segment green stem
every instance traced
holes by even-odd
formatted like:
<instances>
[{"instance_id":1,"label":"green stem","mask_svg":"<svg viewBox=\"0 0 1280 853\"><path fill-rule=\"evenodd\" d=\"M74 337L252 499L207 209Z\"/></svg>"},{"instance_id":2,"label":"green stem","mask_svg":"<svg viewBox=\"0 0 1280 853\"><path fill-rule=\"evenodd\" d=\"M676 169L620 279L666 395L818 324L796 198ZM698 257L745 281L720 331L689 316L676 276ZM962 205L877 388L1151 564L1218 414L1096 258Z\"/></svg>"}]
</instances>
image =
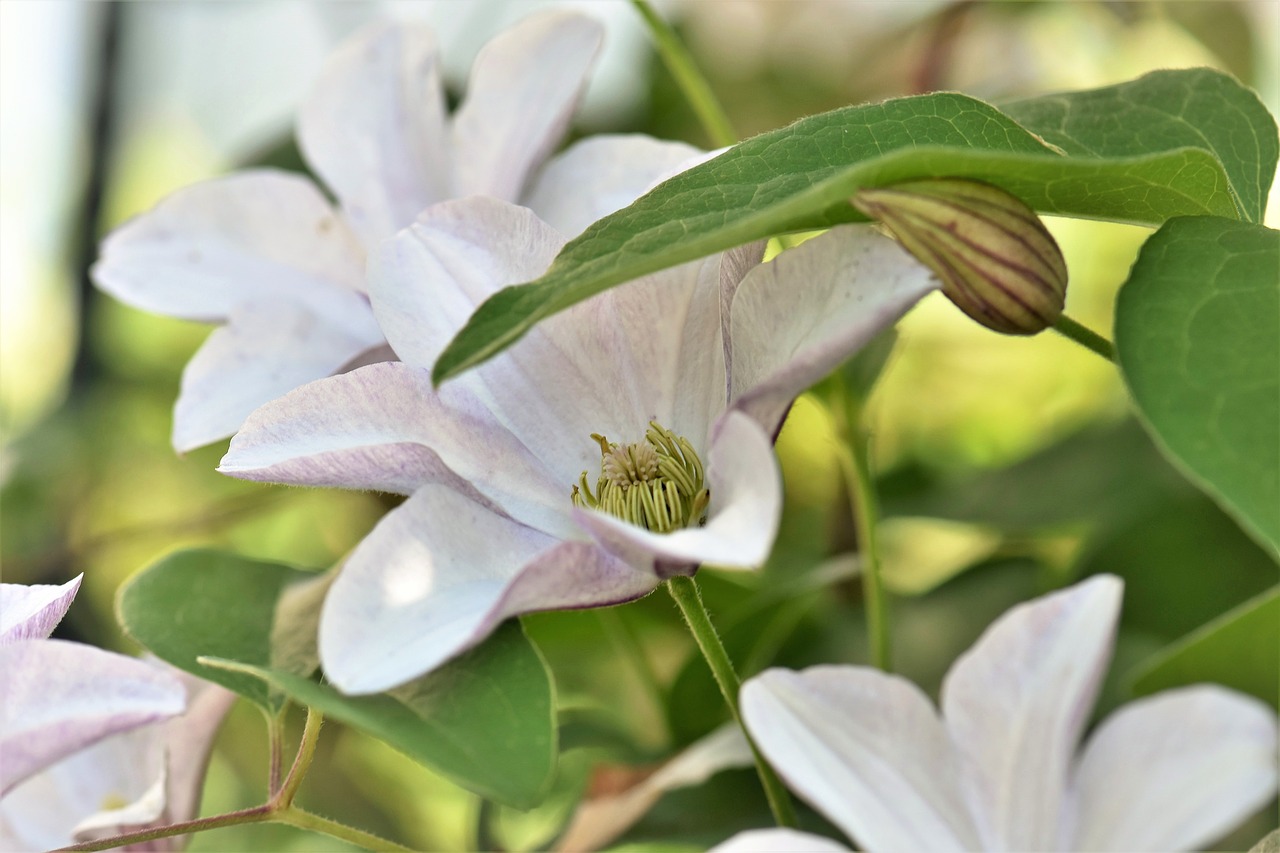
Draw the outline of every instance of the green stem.
<instances>
[{"instance_id":1,"label":"green stem","mask_svg":"<svg viewBox=\"0 0 1280 853\"><path fill-rule=\"evenodd\" d=\"M292 806L274 815L273 820L301 829L325 834L368 850L377 851L412 851L413 849L381 837Z\"/></svg>"},{"instance_id":2,"label":"green stem","mask_svg":"<svg viewBox=\"0 0 1280 853\"><path fill-rule=\"evenodd\" d=\"M263 711L267 719L268 733L269 765L268 772L268 797L274 797L280 788L282 771L283 737L283 714L271 714Z\"/></svg>"},{"instance_id":3,"label":"green stem","mask_svg":"<svg viewBox=\"0 0 1280 853\"><path fill-rule=\"evenodd\" d=\"M632 0L632 4L643 18L652 35L659 53L668 69L701 122L715 147L732 146L738 138L727 116L715 97L707 81L700 72L687 49L669 25L657 13L647 0Z\"/></svg>"},{"instance_id":4,"label":"green stem","mask_svg":"<svg viewBox=\"0 0 1280 853\"><path fill-rule=\"evenodd\" d=\"M667 588L678 606L699 648L709 667L734 719L742 729L750 745L760 779L776 823L780 826L793 827L797 825L794 810L787 790L759 751L742 721L738 703L740 682L727 653L710 619L695 580L691 577L677 576L667 581Z\"/></svg>"},{"instance_id":5,"label":"green stem","mask_svg":"<svg viewBox=\"0 0 1280 853\"><path fill-rule=\"evenodd\" d=\"M294 806L292 802L313 759L323 718L319 712L309 708L298 752L292 767L280 788L266 804L210 817L196 819L162 827L121 834L109 838L63 847L59 851L96 851L143 843L164 838L231 826L265 822L283 823L297 828L323 833L374 851L408 851L412 849L375 835L311 813ZM278 722L271 730L273 744L279 745L280 737Z\"/></svg>"},{"instance_id":6,"label":"green stem","mask_svg":"<svg viewBox=\"0 0 1280 853\"><path fill-rule=\"evenodd\" d=\"M850 500L858 547L866 614L871 661L876 667L887 672L892 672L892 654L887 595L882 580L878 536L878 505L870 463L869 440L860 430L861 408L848 387L842 381L833 414L841 437L838 454Z\"/></svg>"},{"instance_id":7,"label":"green stem","mask_svg":"<svg viewBox=\"0 0 1280 853\"><path fill-rule=\"evenodd\" d=\"M1103 358L1111 362L1115 361L1114 345L1105 338L1064 314L1059 317L1053 327L1058 333L1072 340Z\"/></svg>"},{"instance_id":8,"label":"green stem","mask_svg":"<svg viewBox=\"0 0 1280 853\"><path fill-rule=\"evenodd\" d=\"M273 796L272 804L281 809L287 809L292 806L293 800L313 760L323 720L323 714L308 706L306 720L299 748L293 764L278 793Z\"/></svg>"},{"instance_id":9,"label":"green stem","mask_svg":"<svg viewBox=\"0 0 1280 853\"><path fill-rule=\"evenodd\" d=\"M140 844L158 839L230 826L265 822L274 819L271 805L260 805L255 807L152 829L123 834L99 840L80 843L61 848L56 852L67 851L98 851L129 845Z\"/></svg>"}]
</instances>

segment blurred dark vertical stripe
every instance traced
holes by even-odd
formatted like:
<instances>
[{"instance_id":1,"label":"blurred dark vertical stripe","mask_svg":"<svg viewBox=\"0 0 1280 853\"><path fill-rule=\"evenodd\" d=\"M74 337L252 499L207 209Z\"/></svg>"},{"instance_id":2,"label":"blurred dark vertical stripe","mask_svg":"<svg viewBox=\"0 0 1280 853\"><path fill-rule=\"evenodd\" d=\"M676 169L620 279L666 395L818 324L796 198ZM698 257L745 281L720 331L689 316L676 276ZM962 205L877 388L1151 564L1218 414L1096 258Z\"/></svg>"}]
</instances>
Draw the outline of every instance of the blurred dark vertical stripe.
<instances>
[{"instance_id":1,"label":"blurred dark vertical stripe","mask_svg":"<svg viewBox=\"0 0 1280 853\"><path fill-rule=\"evenodd\" d=\"M82 200L76 224L75 252L80 310L76 355L71 378L72 395L82 392L100 371L100 366L89 343L92 306L99 296L89 277L89 268L97 257L104 197L115 147L117 132L116 104L119 94L119 66L122 23L128 3L112 0L96 6L99 52L95 60L86 63L88 101L90 112L89 136L90 148Z\"/></svg>"}]
</instances>

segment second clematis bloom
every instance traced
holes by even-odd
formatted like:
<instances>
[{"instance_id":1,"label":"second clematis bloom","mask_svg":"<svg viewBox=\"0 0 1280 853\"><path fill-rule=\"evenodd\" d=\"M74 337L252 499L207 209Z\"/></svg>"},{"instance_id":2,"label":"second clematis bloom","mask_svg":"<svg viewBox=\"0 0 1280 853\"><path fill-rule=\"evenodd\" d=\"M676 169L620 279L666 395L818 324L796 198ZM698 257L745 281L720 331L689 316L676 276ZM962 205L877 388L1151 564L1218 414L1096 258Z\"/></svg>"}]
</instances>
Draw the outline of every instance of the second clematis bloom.
<instances>
[{"instance_id":1,"label":"second clematis bloom","mask_svg":"<svg viewBox=\"0 0 1280 853\"><path fill-rule=\"evenodd\" d=\"M298 119L297 136L302 155L339 201L337 208L304 176L266 169L244 171L180 190L114 231L104 242L92 276L99 287L132 306L164 315L220 324L186 367L174 415L172 444L181 453L230 436L256 407L300 385L351 367L392 358L370 309L365 282L366 254L433 203L479 193L525 204L571 234L631 199L654 180L697 152L692 147L637 135L589 137L548 161L563 136L602 41L603 28L590 17L559 10L532 15L495 37L476 57L464 101L452 115L448 114L435 37L427 26L377 23L354 35L329 58Z\"/></svg>"},{"instance_id":2,"label":"second clematis bloom","mask_svg":"<svg viewBox=\"0 0 1280 853\"><path fill-rule=\"evenodd\" d=\"M772 547L780 509L780 479L770 445L793 398L937 285L928 272L893 242L864 226L841 227L761 265L759 243L636 280L552 317L499 357L435 391L429 373L435 358L477 305L503 286L537 277L549 265L567 238L527 209L480 196L436 205L381 249L371 261L370 294L376 316L400 362L371 365L305 386L253 413L233 442L219 470L244 479L389 491L408 495L349 556L324 605L318 642L327 677L345 692L371 694L411 680L480 641L508 616L542 610L603 606L638 598L670 576L692 574L702 563L741 568L759 567Z\"/></svg>"},{"instance_id":3,"label":"second clematis bloom","mask_svg":"<svg viewBox=\"0 0 1280 853\"><path fill-rule=\"evenodd\" d=\"M950 670L942 687L941 718L923 693L907 680L865 667L817 666L801 672L771 669L745 683L740 699L744 720L756 743L789 786L867 851L1164 851L1196 849L1224 835L1275 795L1277 783L1277 721L1275 711L1253 698L1213 685L1195 685L1132 702L1102 721L1078 754L1077 749L1109 662L1123 584L1114 576L1102 575L1015 608L1000 618ZM844 849L829 839L784 829L745 832L716 848L716 853L759 851L831 851Z\"/></svg>"}]
</instances>

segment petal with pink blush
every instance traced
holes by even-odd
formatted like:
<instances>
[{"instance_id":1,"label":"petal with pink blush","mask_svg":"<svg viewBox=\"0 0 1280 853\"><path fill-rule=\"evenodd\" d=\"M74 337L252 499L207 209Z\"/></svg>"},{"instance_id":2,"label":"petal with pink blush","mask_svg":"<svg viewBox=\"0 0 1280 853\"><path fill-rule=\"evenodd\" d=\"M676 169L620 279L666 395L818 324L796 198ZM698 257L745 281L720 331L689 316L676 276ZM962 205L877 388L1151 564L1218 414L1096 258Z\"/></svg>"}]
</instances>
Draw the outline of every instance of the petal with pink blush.
<instances>
[{"instance_id":1,"label":"petal with pink blush","mask_svg":"<svg viewBox=\"0 0 1280 853\"><path fill-rule=\"evenodd\" d=\"M80 587L83 573L62 585L50 585L0 584L0 645L22 640L47 638L65 614Z\"/></svg>"}]
</instances>

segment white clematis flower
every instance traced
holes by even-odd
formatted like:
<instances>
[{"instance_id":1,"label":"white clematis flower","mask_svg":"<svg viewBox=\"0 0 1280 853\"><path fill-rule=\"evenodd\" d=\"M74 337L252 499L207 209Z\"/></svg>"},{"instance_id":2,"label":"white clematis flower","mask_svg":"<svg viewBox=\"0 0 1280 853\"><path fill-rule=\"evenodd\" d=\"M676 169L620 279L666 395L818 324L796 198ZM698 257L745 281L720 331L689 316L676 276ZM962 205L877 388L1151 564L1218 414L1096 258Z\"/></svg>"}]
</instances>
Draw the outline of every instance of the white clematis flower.
<instances>
[{"instance_id":1,"label":"white clematis flower","mask_svg":"<svg viewBox=\"0 0 1280 853\"><path fill-rule=\"evenodd\" d=\"M743 716L755 742L790 787L866 850L1168 851L1194 849L1221 836L1275 795L1277 780L1277 722L1275 712L1257 700L1210 684L1177 689L1131 703L1101 722L1080 753L1076 751L1109 661L1123 587L1119 578L1103 575L1012 609L997 621L951 669L942 687L942 719L922 692L907 680L864 667L818 666L801 672L773 669L747 681L741 695ZM715 848L718 853L771 850L834 850L831 840L809 836L806 848L772 830L746 832Z\"/></svg>"},{"instance_id":2,"label":"white clematis flower","mask_svg":"<svg viewBox=\"0 0 1280 853\"><path fill-rule=\"evenodd\" d=\"M695 153L691 147L637 136L597 137L577 144L541 167L564 133L602 39L602 28L591 19L568 11L534 15L494 38L477 56L465 101L451 117L446 112L436 45L430 29L410 23L376 25L357 34L333 54L300 116L296 135L305 159L340 201L337 211L313 183L301 176L268 169L249 170L178 191L107 237L92 274L98 286L126 303L155 313L220 324L187 366L175 410L172 442L180 453L230 436L254 408L304 383L359 364L391 358L369 306L364 277L366 253L433 203L476 193L527 203L568 234L621 205L609 206L614 195L628 201L657 177ZM590 199L576 190L583 180L597 189Z\"/></svg>"},{"instance_id":3,"label":"white clematis flower","mask_svg":"<svg viewBox=\"0 0 1280 853\"><path fill-rule=\"evenodd\" d=\"M6 850L44 850L190 818L197 808L211 738L235 697L228 691L177 672L160 663L123 656L85 645L47 638L67 610L80 585L79 577L61 586L0 584L0 756L0 847Z\"/></svg>"},{"instance_id":4,"label":"white clematis flower","mask_svg":"<svg viewBox=\"0 0 1280 853\"><path fill-rule=\"evenodd\" d=\"M323 607L319 645L327 677L347 693L378 692L421 675L487 636L506 617L541 610L602 606L638 598L672 575L691 574L701 562L742 569L760 566L772 547L780 507L780 481L770 444L792 399L936 285L927 272L895 244L864 226L840 228L760 266L759 244L633 281L550 318L501 356L435 391L429 369L443 347L479 303L503 286L537 277L552 261L566 238L530 211L492 199L475 197L433 206L371 259L370 290L376 316L401 362L376 364L305 386L253 413L232 444L219 470L245 479L390 491L408 495L349 556Z\"/></svg>"}]
</instances>

